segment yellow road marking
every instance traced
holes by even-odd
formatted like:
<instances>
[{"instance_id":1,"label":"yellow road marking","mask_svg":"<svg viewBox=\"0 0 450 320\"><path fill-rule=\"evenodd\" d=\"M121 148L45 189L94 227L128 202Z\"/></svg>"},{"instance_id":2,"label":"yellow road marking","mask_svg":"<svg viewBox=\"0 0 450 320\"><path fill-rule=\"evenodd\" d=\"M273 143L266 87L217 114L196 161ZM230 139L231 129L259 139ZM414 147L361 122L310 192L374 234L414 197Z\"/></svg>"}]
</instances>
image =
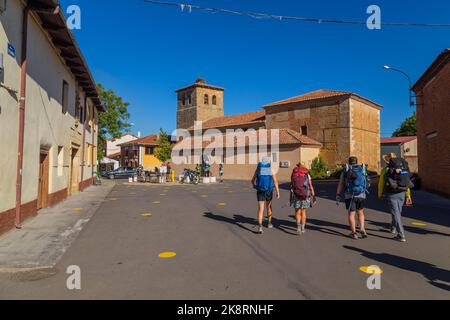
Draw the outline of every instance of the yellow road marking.
<instances>
[{"instance_id":1,"label":"yellow road marking","mask_svg":"<svg viewBox=\"0 0 450 320\"><path fill-rule=\"evenodd\" d=\"M427 224L422 222L412 222L412 225L416 226L423 227L427 226Z\"/></svg>"},{"instance_id":2,"label":"yellow road marking","mask_svg":"<svg viewBox=\"0 0 450 320\"><path fill-rule=\"evenodd\" d=\"M163 252L159 254L159 258L165 259L174 258L177 254L174 252Z\"/></svg>"},{"instance_id":3,"label":"yellow road marking","mask_svg":"<svg viewBox=\"0 0 450 320\"><path fill-rule=\"evenodd\" d=\"M219 206L226 206L227 204L223 202L218 203Z\"/></svg>"},{"instance_id":4,"label":"yellow road marking","mask_svg":"<svg viewBox=\"0 0 450 320\"><path fill-rule=\"evenodd\" d=\"M151 203L156 204L160 204L162 202L158 201L154 201Z\"/></svg>"},{"instance_id":5,"label":"yellow road marking","mask_svg":"<svg viewBox=\"0 0 450 320\"><path fill-rule=\"evenodd\" d=\"M377 267L362 266L359 270L364 273L371 274L383 274L384 272L383 270L378 267Z\"/></svg>"},{"instance_id":6,"label":"yellow road marking","mask_svg":"<svg viewBox=\"0 0 450 320\"><path fill-rule=\"evenodd\" d=\"M145 213L141 215L144 217L150 217L154 214L150 213Z\"/></svg>"},{"instance_id":7,"label":"yellow road marking","mask_svg":"<svg viewBox=\"0 0 450 320\"><path fill-rule=\"evenodd\" d=\"M201 195L202 198L207 198L209 196L207 195Z\"/></svg>"},{"instance_id":8,"label":"yellow road marking","mask_svg":"<svg viewBox=\"0 0 450 320\"><path fill-rule=\"evenodd\" d=\"M73 210L77 212L81 212L85 210L82 208L74 208Z\"/></svg>"}]
</instances>

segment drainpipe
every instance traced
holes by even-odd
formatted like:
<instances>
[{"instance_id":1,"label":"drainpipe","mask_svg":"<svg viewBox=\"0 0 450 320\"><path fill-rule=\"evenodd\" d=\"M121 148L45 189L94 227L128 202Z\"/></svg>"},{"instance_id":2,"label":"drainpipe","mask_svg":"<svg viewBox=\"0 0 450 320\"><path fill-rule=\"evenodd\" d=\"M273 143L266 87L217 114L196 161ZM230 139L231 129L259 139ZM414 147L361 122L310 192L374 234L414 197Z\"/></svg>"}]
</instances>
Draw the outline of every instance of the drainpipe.
<instances>
[{"instance_id":1,"label":"drainpipe","mask_svg":"<svg viewBox=\"0 0 450 320\"><path fill-rule=\"evenodd\" d=\"M92 127L91 131L92 141L91 164L92 164L91 169L92 169L91 176L93 182L94 180L94 158L95 160L97 156L98 155L94 154L94 148L96 129L96 125L95 118L96 120L95 113L95 106L93 106L92 109L93 120L92 121ZM97 151L97 148L95 148L95 151Z\"/></svg>"},{"instance_id":2,"label":"drainpipe","mask_svg":"<svg viewBox=\"0 0 450 320\"><path fill-rule=\"evenodd\" d=\"M31 8L27 5L23 11L22 33L21 54L21 74L19 94L19 120L18 143L17 169L16 182L16 211L15 224L16 228L21 228L21 212L22 190L23 157L24 143L24 130L26 98L26 87L27 65L27 39L28 19Z\"/></svg>"},{"instance_id":3,"label":"drainpipe","mask_svg":"<svg viewBox=\"0 0 450 320\"><path fill-rule=\"evenodd\" d=\"M84 105L83 108L84 108L83 117L85 119L81 119L81 120L83 124L83 135L82 150L82 154L81 173L81 179L80 188L79 188L82 193L83 190L84 168L86 164L85 157L86 134L86 120L87 100L87 95L85 91Z\"/></svg>"}]
</instances>

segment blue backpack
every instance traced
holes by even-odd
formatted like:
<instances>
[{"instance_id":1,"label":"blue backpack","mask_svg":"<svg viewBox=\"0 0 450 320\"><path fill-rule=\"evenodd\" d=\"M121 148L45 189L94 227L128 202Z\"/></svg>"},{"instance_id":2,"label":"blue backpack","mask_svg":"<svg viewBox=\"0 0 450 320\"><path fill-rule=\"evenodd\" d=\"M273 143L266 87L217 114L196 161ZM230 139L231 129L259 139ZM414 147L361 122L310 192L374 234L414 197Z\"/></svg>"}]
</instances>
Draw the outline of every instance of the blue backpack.
<instances>
[{"instance_id":1,"label":"blue backpack","mask_svg":"<svg viewBox=\"0 0 450 320\"><path fill-rule=\"evenodd\" d=\"M354 196L367 192L367 175L366 170L364 165L348 165L346 171L347 177L346 182L347 180L347 192L352 194Z\"/></svg>"},{"instance_id":2,"label":"blue backpack","mask_svg":"<svg viewBox=\"0 0 450 320\"><path fill-rule=\"evenodd\" d=\"M274 182L273 180L271 167L270 163L265 164L261 163L259 163L257 170L256 189L260 192L264 192L268 193L273 191L274 187Z\"/></svg>"}]
</instances>

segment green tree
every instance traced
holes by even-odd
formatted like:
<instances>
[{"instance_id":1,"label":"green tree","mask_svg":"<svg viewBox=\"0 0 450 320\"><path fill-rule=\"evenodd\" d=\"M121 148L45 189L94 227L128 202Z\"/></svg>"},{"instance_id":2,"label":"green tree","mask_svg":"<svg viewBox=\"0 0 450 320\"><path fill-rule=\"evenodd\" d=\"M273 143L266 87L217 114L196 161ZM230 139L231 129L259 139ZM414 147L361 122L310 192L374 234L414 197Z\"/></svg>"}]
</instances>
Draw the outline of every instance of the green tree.
<instances>
[{"instance_id":1,"label":"green tree","mask_svg":"<svg viewBox=\"0 0 450 320\"><path fill-rule=\"evenodd\" d=\"M319 156L318 157L314 159L311 166L310 173L312 179L324 179L328 178L328 166L324 160Z\"/></svg>"},{"instance_id":2,"label":"green tree","mask_svg":"<svg viewBox=\"0 0 450 320\"><path fill-rule=\"evenodd\" d=\"M155 149L155 154L156 158L162 162L165 162L171 159L172 155L172 145L170 141L170 137L167 133L166 131L161 128L158 140L159 145Z\"/></svg>"},{"instance_id":3,"label":"green tree","mask_svg":"<svg viewBox=\"0 0 450 320\"><path fill-rule=\"evenodd\" d=\"M111 89L105 89L101 83L97 85L99 96L107 112L99 113L98 148L98 152L97 156L99 160L104 157L103 146L108 138L116 139L121 137L125 133L130 132L131 125L129 122L130 115L128 111L129 103L126 102Z\"/></svg>"},{"instance_id":4,"label":"green tree","mask_svg":"<svg viewBox=\"0 0 450 320\"><path fill-rule=\"evenodd\" d=\"M416 114L414 111L414 114L410 117L404 120L399 129L398 129L394 132L393 137L414 136L418 135L417 134L416 123Z\"/></svg>"}]
</instances>

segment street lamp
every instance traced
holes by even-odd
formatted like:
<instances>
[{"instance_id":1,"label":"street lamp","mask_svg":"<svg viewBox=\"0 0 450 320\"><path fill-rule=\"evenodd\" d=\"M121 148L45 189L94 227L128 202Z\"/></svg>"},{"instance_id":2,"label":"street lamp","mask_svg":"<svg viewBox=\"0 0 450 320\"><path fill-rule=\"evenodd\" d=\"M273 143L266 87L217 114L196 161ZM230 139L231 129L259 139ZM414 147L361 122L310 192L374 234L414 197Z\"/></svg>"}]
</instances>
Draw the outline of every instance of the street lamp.
<instances>
[{"instance_id":1,"label":"street lamp","mask_svg":"<svg viewBox=\"0 0 450 320\"><path fill-rule=\"evenodd\" d=\"M414 100L413 100L415 97L415 95L413 91L413 87L411 79L408 74L401 70L385 65L383 68L386 70L389 70L401 73L402 74L407 78L409 85L409 92L410 102L410 106L414 106L415 104Z\"/></svg>"}]
</instances>

